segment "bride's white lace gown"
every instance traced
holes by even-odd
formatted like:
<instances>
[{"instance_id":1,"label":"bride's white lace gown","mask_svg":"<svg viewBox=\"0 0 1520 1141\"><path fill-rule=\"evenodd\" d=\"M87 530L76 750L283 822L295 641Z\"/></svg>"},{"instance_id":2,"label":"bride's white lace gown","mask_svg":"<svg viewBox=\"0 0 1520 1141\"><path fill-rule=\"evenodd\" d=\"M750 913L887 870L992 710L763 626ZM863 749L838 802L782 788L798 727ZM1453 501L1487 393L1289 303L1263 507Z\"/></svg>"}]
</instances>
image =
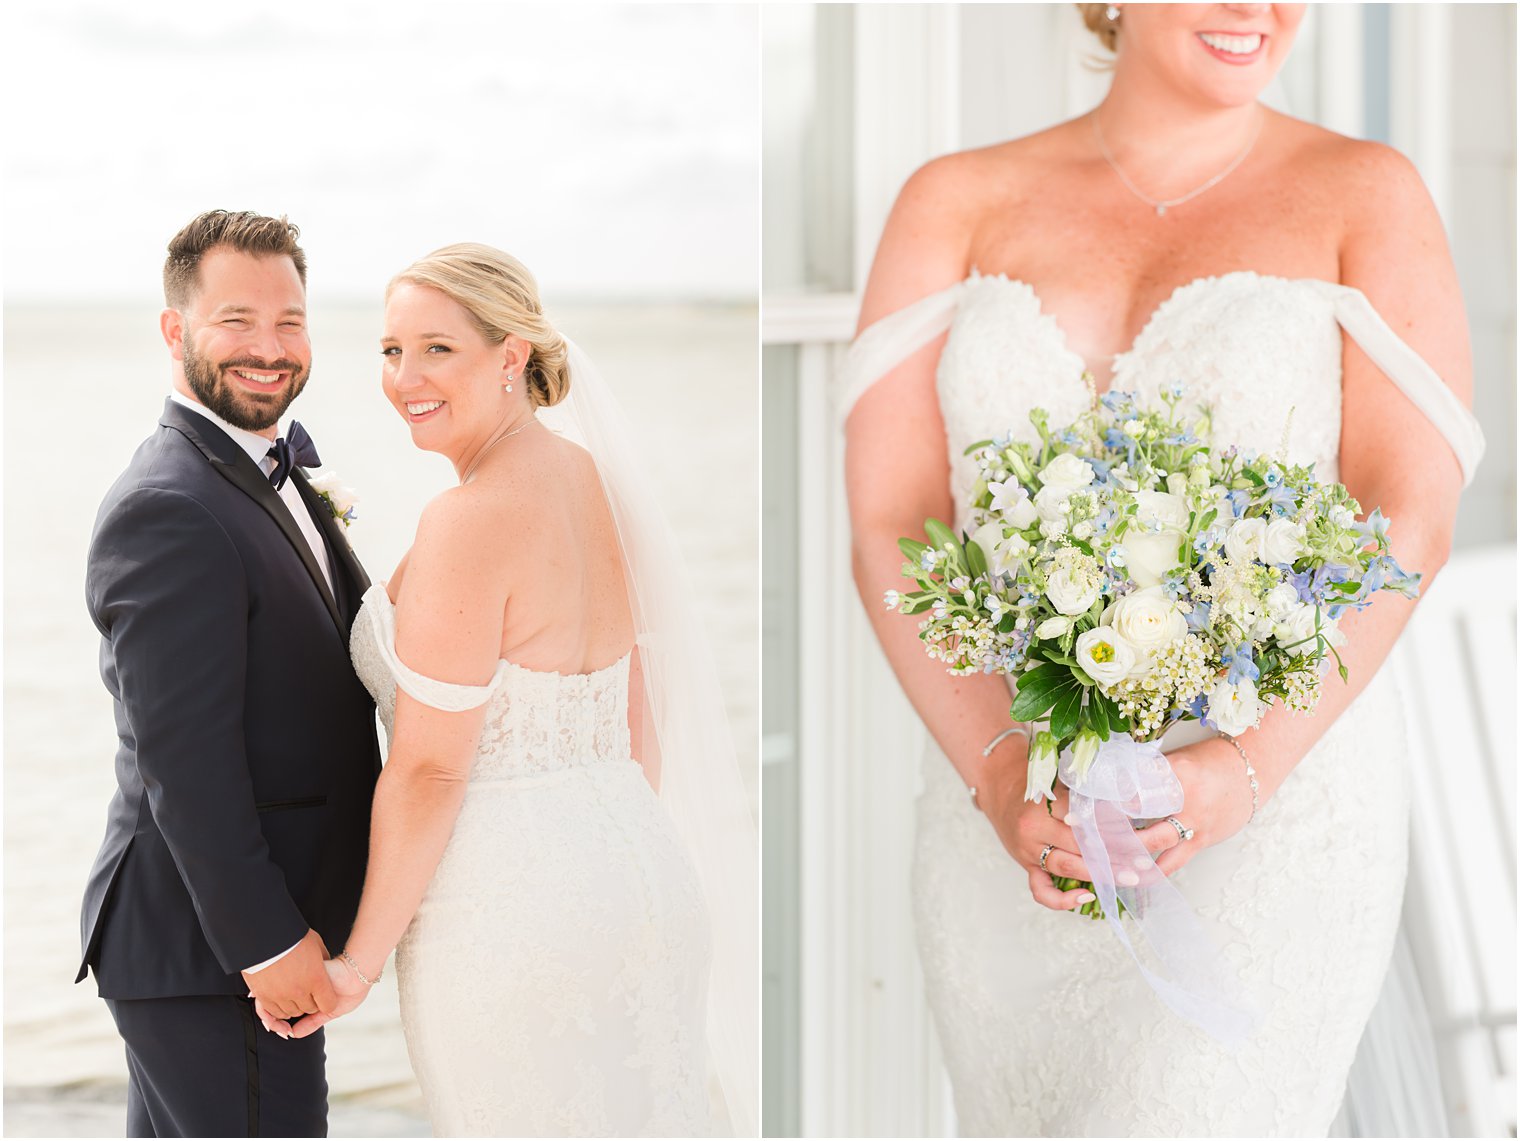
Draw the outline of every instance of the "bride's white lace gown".
<instances>
[{"instance_id":1,"label":"bride's white lace gown","mask_svg":"<svg viewBox=\"0 0 1520 1141\"><path fill-rule=\"evenodd\" d=\"M920 801L913 889L919 946L930 1002L953 1084L960 1131L969 1135L1169 1136L1324 1136L1337 1110L1363 1027L1379 992L1396 932L1406 868L1408 743L1395 678L1386 670L1377 675L1243 832L1196 857L1174 880L1264 1013L1261 1029L1234 1055L1169 1011L1149 988L1108 925L1041 907L945 757L930 743ZM1342 322L1383 366L1416 387L1433 382L1431 371L1387 329L1358 291L1330 283L1239 273L1188 282L1158 308L1130 350L1116 358L1111 388L1150 397L1179 381L1191 398L1213 404L1215 439L1262 452L1279 448L1291 407L1290 460L1315 463L1322 479L1337 480L1341 409ZM1034 440L1029 410L1044 406L1053 425L1070 422L1087 406L1082 363L1028 284L975 273L967 281L883 321L858 344L856 389L949 326L937 376L956 504L964 505L976 476L966 445L1006 431ZM1465 411L1447 391L1419 396L1460 433Z\"/></svg>"},{"instance_id":2,"label":"bride's white lace gown","mask_svg":"<svg viewBox=\"0 0 1520 1141\"><path fill-rule=\"evenodd\" d=\"M394 610L382 583L368 591L350 637L355 670L375 699L388 734L393 730L397 686L428 706L455 711L486 705L486 716L462 809L436 874L396 954L405 1039L436 1135L702 1136L710 1131L704 1024L710 946L707 914L687 856L631 750L627 723L629 658L584 676L537 672L503 660L487 687L451 685L415 674L396 657Z\"/></svg>"}]
</instances>

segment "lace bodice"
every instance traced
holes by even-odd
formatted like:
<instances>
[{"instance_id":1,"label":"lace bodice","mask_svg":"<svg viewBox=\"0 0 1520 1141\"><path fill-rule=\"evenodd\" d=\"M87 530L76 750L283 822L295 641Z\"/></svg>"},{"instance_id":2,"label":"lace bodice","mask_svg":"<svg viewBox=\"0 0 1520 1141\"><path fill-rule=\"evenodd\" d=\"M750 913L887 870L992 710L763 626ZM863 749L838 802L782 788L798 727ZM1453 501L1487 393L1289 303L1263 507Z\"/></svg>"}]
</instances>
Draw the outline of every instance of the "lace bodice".
<instances>
[{"instance_id":1,"label":"lace bodice","mask_svg":"<svg viewBox=\"0 0 1520 1141\"><path fill-rule=\"evenodd\" d=\"M374 697L388 737L393 733L397 687L428 706L454 712L486 705L486 717L470 779L496 779L632 759L628 723L628 676L630 654L593 673L568 675L531 670L502 659L487 686L469 686L442 682L411 671L397 656L395 648L395 610L383 583L376 583L366 593L351 633L350 650L357 674Z\"/></svg>"},{"instance_id":2,"label":"lace bodice","mask_svg":"<svg viewBox=\"0 0 1520 1141\"><path fill-rule=\"evenodd\" d=\"M1111 389L1135 392L1146 403L1172 384L1180 384L1191 402L1212 405L1215 437L1259 452L1278 448L1287 430L1288 458L1294 462L1315 463L1322 480L1337 480L1341 388L1324 380L1340 374L1341 337L1333 306L1322 282L1262 277L1253 273L1235 273L1184 284L1157 308L1130 349L1115 358ZM938 380L952 466L952 490L958 505L966 502L976 477L976 463L962 453L969 443L1011 430L1016 438L1037 439L1028 417L1033 406L1045 407L1054 426L1071 422L1087 407L1090 398L1082 380L1085 362L1067 347L1063 332L1028 284L1005 277L973 274L964 288L939 365Z\"/></svg>"},{"instance_id":3,"label":"lace bodice","mask_svg":"<svg viewBox=\"0 0 1520 1141\"><path fill-rule=\"evenodd\" d=\"M1111 387L1149 397L1178 383L1191 401L1212 406L1214 439L1261 451L1285 445L1291 461L1316 463L1321 479L1338 480L1342 331L1355 340L1390 381L1421 410L1447 439L1469 482L1485 448L1479 423L1431 367L1391 330L1358 289L1318 279L1276 277L1241 271L1185 282L1155 310L1129 349L1114 358ZM842 418L869 387L917 349L949 330L936 376L951 458L951 489L958 504L965 501L975 476L973 462L962 454L967 444L1011 430L1019 438L1033 439L1029 409L1043 406L1054 426L1069 423L1090 400L1082 380L1085 362L1067 346L1064 333L1027 282L973 272L967 279L872 324L851 346L839 405Z\"/></svg>"}]
</instances>

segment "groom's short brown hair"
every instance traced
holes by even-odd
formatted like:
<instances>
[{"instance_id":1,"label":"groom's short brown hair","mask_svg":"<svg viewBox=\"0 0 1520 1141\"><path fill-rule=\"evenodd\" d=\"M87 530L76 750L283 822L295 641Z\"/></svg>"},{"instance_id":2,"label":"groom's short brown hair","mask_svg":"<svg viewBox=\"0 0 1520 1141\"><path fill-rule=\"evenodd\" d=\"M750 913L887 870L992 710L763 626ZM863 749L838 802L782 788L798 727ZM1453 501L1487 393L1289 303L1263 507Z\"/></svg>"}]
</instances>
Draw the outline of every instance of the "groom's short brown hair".
<instances>
[{"instance_id":1,"label":"groom's short brown hair","mask_svg":"<svg viewBox=\"0 0 1520 1141\"><path fill-rule=\"evenodd\" d=\"M211 210L199 215L178 232L170 242L163 273L165 301L169 308L183 309L199 284L199 265L202 257L212 249L223 246L258 256L288 256L293 261L303 287L306 283L306 264L304 252L297 243L299 228L284 217L273 218L246 211Z\"/></svg>"}]
</instances>

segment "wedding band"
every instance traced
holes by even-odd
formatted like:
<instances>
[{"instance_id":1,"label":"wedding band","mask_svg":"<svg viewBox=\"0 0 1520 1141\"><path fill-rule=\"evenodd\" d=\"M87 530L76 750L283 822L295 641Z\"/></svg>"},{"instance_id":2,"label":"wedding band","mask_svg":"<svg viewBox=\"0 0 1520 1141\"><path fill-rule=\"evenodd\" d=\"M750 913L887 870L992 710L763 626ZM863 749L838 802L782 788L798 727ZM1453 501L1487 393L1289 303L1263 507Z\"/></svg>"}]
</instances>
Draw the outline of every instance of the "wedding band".
<instances>
[{"instance_id":1,"label":"wedding band","mask_svg":"<svg viewBox=\"0 0 1520 1141\"><path fill-rule=\"evenodd\" d=\"M1047 860L1050 853L1055 849L1055 845L1051 844L1046 844L1041 853L1039 860L1039 868L1043 871L1047 871Z\"/></svg>"},{"instance_id":2,"label":"wedding band","mask_svg":"<svg viewBox=\"0 0 1520 1141\"><path fill-rule=\"evenodd\" d=\"M1193 839L1194 834L1194 830L1186 827L1176 818L1172 816L1169 816L1164 819L1176 829L1179 839L1179 843Z\"/></svg>"}]
</instances>

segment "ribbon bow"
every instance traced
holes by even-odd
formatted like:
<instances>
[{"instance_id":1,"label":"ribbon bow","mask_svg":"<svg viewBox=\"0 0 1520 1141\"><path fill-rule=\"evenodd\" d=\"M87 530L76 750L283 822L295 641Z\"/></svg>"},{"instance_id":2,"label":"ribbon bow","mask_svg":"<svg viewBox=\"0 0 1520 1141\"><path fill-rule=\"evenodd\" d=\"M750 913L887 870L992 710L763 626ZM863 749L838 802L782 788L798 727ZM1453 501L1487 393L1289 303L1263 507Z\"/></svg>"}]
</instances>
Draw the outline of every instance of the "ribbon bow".
<instances>
[{"instance_id":1,"label":"ribbon bow","mask_svg":"<svg viewBox=\"0 0 1520 1141\"><path fill-rule=\"evenodd\" d=\"M288 430L288 436L277 439L267 452L268 456L274 458L275 464L268 477L275 489L280 490L288 479L293 467L318 467L321 462L312 439L299 422L292 421Z\"/></svg>"},{"instance_id":2,"label":"ribbon bow","mask_svg":"<svg viewBox=\"0 0 1520 1141\"><path fill-rule=\"evenodd\" d=\"M1254 1027L1258 1017L1239 1000L1240 989L1184 899L1159 868L1136 833L1135 821L1164 818L1183 809L1183 788L1156 744L1136 742L1128 734L1115 734L1102 744L1088 771L1079 778L1069 749L1061 755L1059 773L1071 791L1069 820L1106 918L1150 985L1169 1008L1228 1046L1237 1045ZM1121 900L1141 938L1132 942L1117 907Z\"/></svg>"}]
</instances>

